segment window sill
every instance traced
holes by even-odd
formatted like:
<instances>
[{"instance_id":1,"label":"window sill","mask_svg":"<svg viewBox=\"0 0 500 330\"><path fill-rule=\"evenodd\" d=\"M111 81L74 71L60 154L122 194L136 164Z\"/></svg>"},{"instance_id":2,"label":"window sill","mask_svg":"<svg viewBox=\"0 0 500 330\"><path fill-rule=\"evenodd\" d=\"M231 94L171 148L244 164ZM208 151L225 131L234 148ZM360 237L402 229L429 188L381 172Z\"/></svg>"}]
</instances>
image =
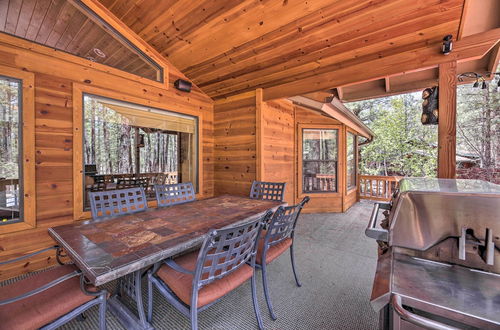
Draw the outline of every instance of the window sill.
<instances>
[{"instance_id":1,"label":"window sill","mask_svg":"<svg viewBox=\"0 0 500 330\"><path fill-rule=\"evenodd\" d=\"M0 234L4 234L16 232L30 229L34 229L36 227L33 225L31 225L25 222L17 222L15 223L7 224L0 226Z\"/></svg>"}]
</instances>

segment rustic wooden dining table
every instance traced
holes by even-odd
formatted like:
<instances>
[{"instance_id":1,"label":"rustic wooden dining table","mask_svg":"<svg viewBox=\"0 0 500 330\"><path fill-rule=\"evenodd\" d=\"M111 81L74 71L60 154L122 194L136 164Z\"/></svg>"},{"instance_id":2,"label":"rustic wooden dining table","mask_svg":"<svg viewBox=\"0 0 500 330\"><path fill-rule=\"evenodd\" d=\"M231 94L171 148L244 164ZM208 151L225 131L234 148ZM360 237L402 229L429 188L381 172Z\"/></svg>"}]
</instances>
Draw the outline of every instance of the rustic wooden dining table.
<instances>
[{"instance_id":1,"label":"rustic wooden dining table","mask_svg":"<svg viewBox=\"0 0 500 330\"><path fill-rule=\"evenodd\" d=\"M121 322L126 328L141 329L153 329L146 319L142 299L141 279L146 269L158 262L196 247L202 243L210 229L220 229L249 222L264 215L269 210L276 210L284 202L259 200L235 196L224 195L164 208L156 208L133 214L119 216L102 220L92 220L74 224L49 228L49 233L66 252L90 283L99 286L118 279L117 291L108 300L108 308ZM137 314L130 310L124 303L126 294L136 302Z\"/></svg>"}]
</instances>

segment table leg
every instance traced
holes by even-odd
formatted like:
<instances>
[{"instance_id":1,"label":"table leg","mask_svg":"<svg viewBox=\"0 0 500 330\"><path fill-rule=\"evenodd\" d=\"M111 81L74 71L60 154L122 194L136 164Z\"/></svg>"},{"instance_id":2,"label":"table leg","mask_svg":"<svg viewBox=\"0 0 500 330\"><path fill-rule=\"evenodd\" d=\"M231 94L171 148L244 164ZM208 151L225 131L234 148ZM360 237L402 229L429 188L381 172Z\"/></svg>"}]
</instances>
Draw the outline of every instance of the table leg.
<instances>
[{"instance_id":1,"label":"table leg","mask_svg":"<svg viewBox=\"0 0 500 330\"><path fill-rule=\"evenodd\" d=\"M134 329L149 330L154 328L147 322L142 298L142 287L141 282L142 274L142 270L138 270L132 274L127 275L119 280L117 292L108 300L108 308L119 320L126 329ZM127 298L124 296L128 296L135 301L137 308L137 315L133 312L123 303L123 299Z\"/></svg>"}]
</instances>

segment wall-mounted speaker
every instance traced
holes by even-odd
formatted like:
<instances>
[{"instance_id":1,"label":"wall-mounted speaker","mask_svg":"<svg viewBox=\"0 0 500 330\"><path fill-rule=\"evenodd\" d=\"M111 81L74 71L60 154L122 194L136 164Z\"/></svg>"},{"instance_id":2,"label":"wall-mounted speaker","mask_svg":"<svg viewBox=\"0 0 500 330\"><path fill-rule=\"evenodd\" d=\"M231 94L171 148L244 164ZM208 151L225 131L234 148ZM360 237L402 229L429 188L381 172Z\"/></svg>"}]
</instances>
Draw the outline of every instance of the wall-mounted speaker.
<instances>
[{"instance_id":1,"label":"wall-mounted speaker","mask_svg":"<svg viewBox=\"0 0 500 330\"><path fill-rule=\"evenodd\" d=\"M188 81L180 79L179 79L174 82L174 87L179 90L185 92L190 92L192 87L192 83Z\"/></svg>"}]
</instances>

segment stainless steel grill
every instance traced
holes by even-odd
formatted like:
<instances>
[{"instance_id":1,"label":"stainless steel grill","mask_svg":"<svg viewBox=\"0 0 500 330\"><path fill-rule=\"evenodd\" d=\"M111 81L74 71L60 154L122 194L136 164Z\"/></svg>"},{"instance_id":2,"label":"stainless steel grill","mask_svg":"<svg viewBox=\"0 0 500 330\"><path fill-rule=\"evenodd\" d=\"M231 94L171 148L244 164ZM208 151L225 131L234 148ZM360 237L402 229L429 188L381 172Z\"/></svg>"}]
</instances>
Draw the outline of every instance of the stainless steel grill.
<instances>
[{"instance_id":1,"label":"stainless steel grill","mask_svg":"<svg viewBox=\"0 0 500 330\"><path fill-rule=\"evenodd\" d=\"M500 329L500 186L483 181L418 178L407 178L401 181L399 190L394 195L390 203L376 203L366 231L367 236L379 241L379 258L373 286L371 301L373 308L380 312L380 328L385 329L413 329L417 328L444 329ZM378 218L382 209L385 217L379 224Z\"/></svg>"}]
</instances>

